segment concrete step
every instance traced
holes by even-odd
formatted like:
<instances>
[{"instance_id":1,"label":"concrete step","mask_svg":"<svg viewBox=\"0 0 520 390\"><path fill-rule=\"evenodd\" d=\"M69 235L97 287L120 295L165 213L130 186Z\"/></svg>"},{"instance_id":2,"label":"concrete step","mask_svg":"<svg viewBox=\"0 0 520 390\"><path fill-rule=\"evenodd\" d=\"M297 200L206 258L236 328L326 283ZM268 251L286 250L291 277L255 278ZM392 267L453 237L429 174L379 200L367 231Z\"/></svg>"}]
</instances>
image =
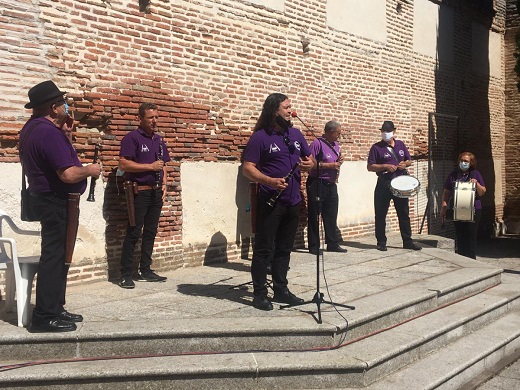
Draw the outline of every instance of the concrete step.
<instances>
[{"instance_id":1,"label":"concrete step","mask_svg":"<svg viewBox=\"0 0 520 390\"><path fill-rule=\"evenodd\" d=\"M516 309L491 323L473 332L443 348L436 351L392 374L366 388L368 390L399 390L411 388L430 389L459 389L483 372L491 368L506 357L520 352L520 310Z\"/></svg>"},{"instance_id":2,"label":"concrete step","mask_svg":"<svg viewBox=\"0 0 520 390\"><path fill-rule=\"evenodd\" d=\"M19 388L67 388L71 387L88 389L179 388L185 389L228 388L261 389L268 388L363 388L386 389L384 380L396 381L407 377L405 370L413 370L413 365L434 385L446 383L446 377L451 381L464 380L485 368L487 356L498 356L518 347L520 315L517 309L520 295L517 286L517 279L507 281L466 298L460 297L450 303L443 300L445 295L458 296L455 289L449 288L447 283L444 290L435 290L435 297L425 301L440 300L444 303L419 313L413 303L408 316L403 315L406 310L401 303L391 302L385 316L397 315L393 321L384 321L374 316L371 320L393 324L368 331L373 328L363 315L356 319L358 332L364 335L353 338L347 330L347 340L338 345L342 334L338 327L328 329L335 340L303 350L305 343L298 342L300 347L287 348L283 338L298 337L277 318L272 319L271 329L259 337L259 346L272 334L279 346L263 352L260 348L222 353L211 352L209 347L198 353L176 351L170 346L163 347L165 330L155 332L156 343L149 334L146 342L156 353L148 353L137 337L123 337L110 344L112 349L107 349L106 358L100 358L100 351L91 354L99 357L87 358L79 342L72 343L79 349L76 358L69 359L59 353L58 343L53 357L69 361L37 363L10 367L5 366L0 379L0 387ZM328 324L313 325L302 316L297 324L301 334L310 334ZM461 288L473 290L485 280L475 274L473 287L461 283ZM117 356L114 351L126 350L134 344L138 346L130 356ZM185 330L185 345L194 342L195 338ZM467 363L455 366L453 354L459 356ZM406 386L393 388L430 388L408 382ZM49 336L40 335L40 346L50 341ZM242 328L244 333L257 332L250 323L249 328ZM229 340L223 340L220 351L225 351ZM427 361L437 353L441 360ZM219 346L216 338L211 346L217 350ZM366 328L364 332L359 331L364 320ZM440 288L441 280L433 283ZM96 339L103 339L102 334L97 334ZM199 335L207 340L202 330ZM114 335L106 333L104 339ZM39 352L36 346L34 356ZM465 345L463 352L458 349ZM430 370L433 375L425 375ZM232 323L224 324L231 328Z\"/></svg>"},{"instance_id":3,"label":"concrete step","mask_svg":"<svg viewBox=\"0 0 520 390\"><path fill-rule=\"evenodd\" d=\"M446 304L482 291L501 282L501 270L489 267L459 268L441 275L419 280L405 285L361 298L351 302L356 307L354 311L338 308L346 319L328 316L322 324L318 324L308 310L316 311L316 304L311 304L285 309L291 311L291 316L219 318L179 318L141 321L91 322L80 324L77 332L57 334L29 334L22 328L0 336L0 356L9 356L10 361L38 360L60 358L74 358L150 354L166 354L226 351L235 352L255 350L290 350L335 347L347 340L352 340L393 325ZM322 309L329 314L334 309L329 305L322 305Z\"/></svg>"}]
</instances>

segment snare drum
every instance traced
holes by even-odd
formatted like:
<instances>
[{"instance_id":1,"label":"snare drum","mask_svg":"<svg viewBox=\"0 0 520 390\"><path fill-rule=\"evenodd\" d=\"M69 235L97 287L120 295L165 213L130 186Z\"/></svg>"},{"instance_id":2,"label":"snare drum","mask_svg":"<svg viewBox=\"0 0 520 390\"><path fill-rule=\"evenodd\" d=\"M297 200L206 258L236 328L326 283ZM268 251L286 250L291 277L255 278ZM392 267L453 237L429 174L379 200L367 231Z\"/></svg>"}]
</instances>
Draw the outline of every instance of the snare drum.
<instances>
[{"instance_id":1,"label":"snare drum","mask_svg":"<svg viewBox=\"0 0 520 390\"><path fill-rule=\"evenodd\" d=\"M455 182L453 202L453 220L457 221L474 222L474 205L475 199L476 187L475 183L465 182Z\"/></svg>"},{"instance_id":2,"label":"snare drum","mask_svg":"<svg viewBox=\"0 0 520 390\"><path fill-rule=\"evenodd\" d=\"M420 188L420 183L418 179L410 175L401 175L391 180L390 185L390 189L393 195L400 198L409 198L417 194Z\"/></svg>"}]
</instances>

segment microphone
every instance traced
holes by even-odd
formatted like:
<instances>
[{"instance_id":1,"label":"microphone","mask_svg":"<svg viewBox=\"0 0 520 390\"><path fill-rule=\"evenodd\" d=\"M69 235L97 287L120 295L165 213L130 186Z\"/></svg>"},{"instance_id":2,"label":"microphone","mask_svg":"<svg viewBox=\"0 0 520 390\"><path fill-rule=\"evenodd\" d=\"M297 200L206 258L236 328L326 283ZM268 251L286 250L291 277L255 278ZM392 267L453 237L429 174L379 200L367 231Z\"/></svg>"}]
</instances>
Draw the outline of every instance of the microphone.
<instances>
[{"instance_id":1,"label":"microphone","mask_svg":"<svg viewBox=\"0 0 520 390\"><path fill-rule=\"evenodd\" d=\"M312 129L298 116L296 111L292 111L291 114L291 115L293 118L297 118L305 127L315 138L318 138Z\"/></svg>"}]
</instances>

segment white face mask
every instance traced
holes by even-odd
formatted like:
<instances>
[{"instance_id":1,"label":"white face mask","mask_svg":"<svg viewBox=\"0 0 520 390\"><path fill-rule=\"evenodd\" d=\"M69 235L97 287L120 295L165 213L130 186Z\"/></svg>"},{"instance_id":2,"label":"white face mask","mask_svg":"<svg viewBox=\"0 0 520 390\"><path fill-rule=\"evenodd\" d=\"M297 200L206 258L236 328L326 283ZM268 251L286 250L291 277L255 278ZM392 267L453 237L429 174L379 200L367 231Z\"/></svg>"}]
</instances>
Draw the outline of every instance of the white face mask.
<instances>
[{"instance_id":1,"label":"white face mask","mask_svg":"<svg viewBox=\"0 0 520 390\"><path fill-rule=\"evenodd\" d=\"M383 131L382 136L383 141L388 142L390 142L392 139L394 135L394 133L392 132L384 132Z\"/></svg>"}]
</instances>

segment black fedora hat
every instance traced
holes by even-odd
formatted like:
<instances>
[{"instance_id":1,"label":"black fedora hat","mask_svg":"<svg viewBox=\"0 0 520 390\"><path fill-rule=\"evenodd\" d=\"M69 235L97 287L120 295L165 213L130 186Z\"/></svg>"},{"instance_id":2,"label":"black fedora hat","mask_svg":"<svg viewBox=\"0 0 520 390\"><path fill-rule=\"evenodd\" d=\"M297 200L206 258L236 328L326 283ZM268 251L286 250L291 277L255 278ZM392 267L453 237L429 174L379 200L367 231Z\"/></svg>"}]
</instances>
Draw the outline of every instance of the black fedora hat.
<instances>
[{"instance_id":1,"label":"black fedora hat","mask_svg":"<svg viewBox=\"0 0 520 390\"><path fill-rule=\"evenodd\" d=\"M31 88L28 92L29 102L24 107L28 109L32 108L37 107L56 98L60 97L66 94L68 92L63 92L59 90L59 89L53 81L47 80L36 85Z\"/></svg>"},{"instance_id":2,"label":"black fedora hat","mask_svg":"<svg viewBox=\"0 0 520 390\"><path fill-rule=\"evenodd\" d=\"M389 132L395 130L395 127L393 122L391 121L384 121L384 122L380 130L384 132Z\"/></svg>"}]
</instances>

